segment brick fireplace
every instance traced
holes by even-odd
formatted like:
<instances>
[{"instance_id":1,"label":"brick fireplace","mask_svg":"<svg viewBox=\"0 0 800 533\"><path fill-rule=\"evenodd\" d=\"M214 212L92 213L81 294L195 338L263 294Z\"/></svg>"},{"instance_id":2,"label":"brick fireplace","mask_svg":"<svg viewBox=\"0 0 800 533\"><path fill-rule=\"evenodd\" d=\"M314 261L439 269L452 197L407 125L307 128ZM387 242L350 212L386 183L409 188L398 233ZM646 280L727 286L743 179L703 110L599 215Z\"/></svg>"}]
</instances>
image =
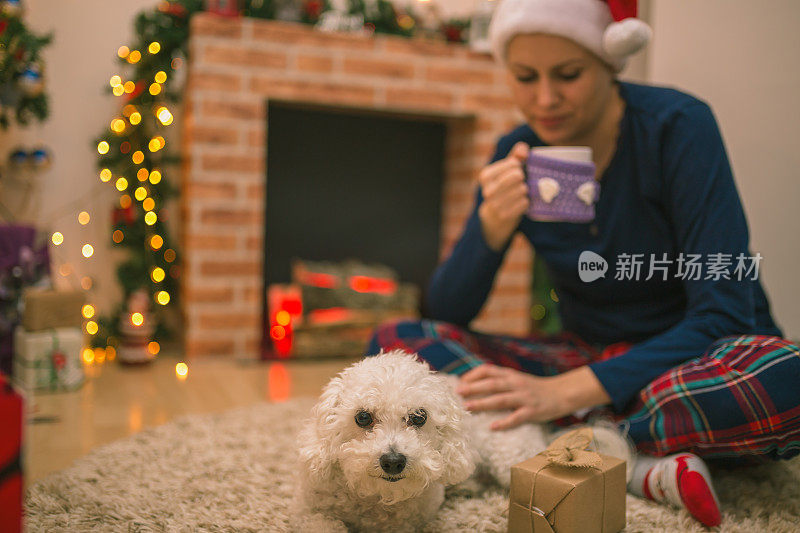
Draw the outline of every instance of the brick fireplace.
<instances>
[{"instance_id":1,"label":"brick fireplace","mask_svg":"<svg viewBox=\"0 0 800 533\"><path fill-rule=\"evenodd\" d=\"M262 335L264 199L266 178L266 113L268 100L438 118L447 124L440 256L446 257L459 236L473 203L476 174L491 156L497 136L521 120L509 99L502 70L486 55L473 53L465 46L387 36L364 36L324 33L307 26L247 18L231 19L201 13L192 18L183 138L182 219L182 250L185 263L182 291L187 356L229 356L259 358ZM529 328L531 251L518 235L511 248L486 306L472 325L478 330L523 335Z\"/></svg>"}]
</instances>

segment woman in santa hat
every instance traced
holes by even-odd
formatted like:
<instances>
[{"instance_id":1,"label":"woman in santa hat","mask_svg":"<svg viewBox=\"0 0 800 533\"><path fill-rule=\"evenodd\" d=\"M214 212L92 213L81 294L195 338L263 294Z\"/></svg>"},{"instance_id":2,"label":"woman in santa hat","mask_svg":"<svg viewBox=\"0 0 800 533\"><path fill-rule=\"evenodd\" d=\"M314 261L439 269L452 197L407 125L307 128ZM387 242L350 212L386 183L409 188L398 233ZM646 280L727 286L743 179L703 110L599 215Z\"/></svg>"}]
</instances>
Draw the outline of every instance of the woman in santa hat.
<instances>
[{"instance_id":1,"label":"woman in santa hat","mask_svg":"<svg viewBox=\"0 0 800 533\"><path fill-rule=\"evenodd\" d=\"M684 508L708 527L719 524L722 518L705 461L748 463L792 457L800 451L800 388L787 380L800 374L800 349L786 340L774 322L750 252L747 224L718 127L707 103L677 90L622 82L616 78L629 56L647 44L652 31L636 17L636 0L502 0L489 27L494 58L506 67L514 100L527 121L499 140L493 161L480 172L475 207L450 257L434 273L428 294L430 320L389 324L377 330L367 353L400 347L417 353L435 369L462 375L459 391L471 410L511 410L495 429L501 430L526 422L553 422L559 426L609 417L638 450L629 465L629 490L637 495ZM558 336L517 338L484 334L466 329L484 304L513 235L522 232L546 266L556 290L564 332ZM599 193L591 222L558 222L530 219L531 193L523 170L532 146L589 146ZM579 256L589 250L612 264L607 276L583 282L578 271ZM615 262L621 258L645 260L639 276L612 274ZM698 260L716 262L716 272L692 273L688 263ZM559 163L561 173L585 171L585 163ZM647 272L648 259L668 268ZM730 270L720 274L720 261L728 261Z\"/></svg>"}]
</instances>

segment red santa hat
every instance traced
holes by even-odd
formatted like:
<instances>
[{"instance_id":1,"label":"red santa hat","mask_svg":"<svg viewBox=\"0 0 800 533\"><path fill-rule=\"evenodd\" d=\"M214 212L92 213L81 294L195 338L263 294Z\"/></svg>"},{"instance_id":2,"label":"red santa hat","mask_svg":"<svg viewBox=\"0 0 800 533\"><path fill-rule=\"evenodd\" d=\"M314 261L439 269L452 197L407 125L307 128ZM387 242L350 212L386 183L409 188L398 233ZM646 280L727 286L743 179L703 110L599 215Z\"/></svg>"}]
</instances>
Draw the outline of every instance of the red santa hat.
<instances>
[{"instance_id":1,"label":"red santa hat","mask_svg":"<svg viewBox=\"0 0 800 533\"><path fill-rule=\"evenodd\" d=\"M501 0L489 26L489 38L495 58L504 64L507 45L513 37L519 34L544 33L562 36L571 39L596 54L618 72L622 70L628 57L643 48L651 38L652 31L648 25L637 18L637 0Z\"/></svg>"}]
</instances>

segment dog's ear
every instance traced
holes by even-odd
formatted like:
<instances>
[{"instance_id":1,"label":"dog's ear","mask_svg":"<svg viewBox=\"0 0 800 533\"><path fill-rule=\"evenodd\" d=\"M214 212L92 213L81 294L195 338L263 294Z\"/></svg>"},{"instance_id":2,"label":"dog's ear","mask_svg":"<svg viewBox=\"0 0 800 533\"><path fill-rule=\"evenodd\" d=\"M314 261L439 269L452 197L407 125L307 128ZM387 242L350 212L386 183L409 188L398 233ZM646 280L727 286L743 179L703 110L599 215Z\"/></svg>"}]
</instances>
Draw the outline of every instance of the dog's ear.
<instances>
[{"instance_id":1,"label":"dog's ear","mask_svg":"<svg viewBox=\"0 0 800 533\"><path fill-rule=\"evenodd\" d=\"M442 438L442 445L440 450L443 460L444 470L440 481L446 485L453 485L465 480L473 473L477 459L475 452L470 444L464 418L469 416L455 396L454 392L449 390L442 402L445 422L438 428Z\"/></svg>"},{"instance_id":2,"label":"dog's ear","mask_svg":"<svg viewBox=\"0 0 800 533\"><path fill-rule=\"evenodd\" d=\"M334 448L339 445L335 438L337 421L335 409L338 404L343 387L343 383L341 377L334 377L325 388L318 402L312 410L311 418L301 432L298 439L300 461L305 467L307 475L311 481L319 482L330 478L333 465Z\"/></svg>"}]
</instances>

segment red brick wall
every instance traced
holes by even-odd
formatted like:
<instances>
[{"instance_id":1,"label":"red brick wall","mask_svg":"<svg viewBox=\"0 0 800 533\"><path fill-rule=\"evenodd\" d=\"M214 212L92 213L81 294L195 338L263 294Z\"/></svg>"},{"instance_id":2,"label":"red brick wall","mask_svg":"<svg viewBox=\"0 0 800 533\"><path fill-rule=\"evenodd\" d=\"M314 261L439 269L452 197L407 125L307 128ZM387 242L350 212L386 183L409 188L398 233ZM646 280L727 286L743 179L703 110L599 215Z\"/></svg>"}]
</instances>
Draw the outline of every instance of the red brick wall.
<instances>
[{"instance_id":1,"label":"red brick wall","mask_svg":"<svg viewBox=\"0 0 800 533\"><path fill-rule=\"evenodd\" d=\"M260 342L265 167L266 103L269 99L438 116L448 123L441 254L445 258L459 236L472 205L476 174L492 154L496 137L520 121L504 85L504 73L487 56L473 53L463 46L385 36L370 37L324 33L299 25L251 19L227 19L199 13L192 19L183 142L182 239L185 266L182 289L187 355L215 355L257 356ZM518 237L507 256L487 305L472 325L480 330L520 334L528 330L531 251Z\"/></svg>"}]
</instances>

